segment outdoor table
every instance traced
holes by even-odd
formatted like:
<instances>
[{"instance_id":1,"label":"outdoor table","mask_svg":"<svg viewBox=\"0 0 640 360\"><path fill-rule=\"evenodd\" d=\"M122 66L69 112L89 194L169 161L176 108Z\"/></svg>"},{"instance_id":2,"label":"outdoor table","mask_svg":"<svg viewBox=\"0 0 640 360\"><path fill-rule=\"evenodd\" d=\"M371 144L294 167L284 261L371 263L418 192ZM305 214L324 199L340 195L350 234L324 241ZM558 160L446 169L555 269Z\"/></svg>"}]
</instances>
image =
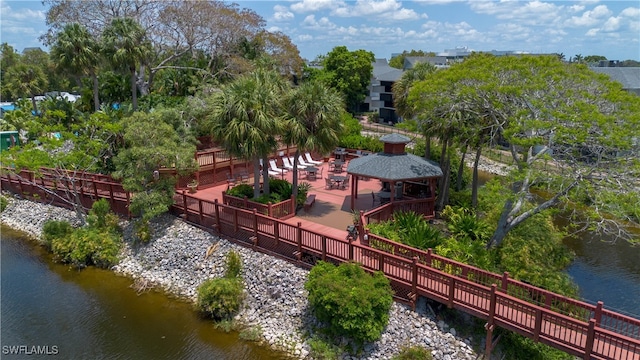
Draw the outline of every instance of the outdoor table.
<instances>
[{"instance_id":1,"label":"outdoor table","mask_svg":"<svg viewBox=\"0 0 640 360\"><path fill-rule=\"evenodd\" d=\"M379 197L381 204L389 202L391 197L391 192L383 191L379 192L378 192L377 196Z\"/></svg>"},{"instance_id":2,"label":"outdoor table","mask_svg":"<svg viewBox=\"0 0 640 360\"><path fill-rule=\"evenodd\" d=\"M345 160L346 154L347 156L347 151L343 149L339 149L341 150L335 150L334 152L336 161L337 160Z\"/></svg>"},{"instance_id":3,"label":"outdoor table","mask_svg":"<svg viewBox=\"0 0 640 360\"><path fill-rule=\"evenodd\" d=\"M344 164L344 161L338 160L336 160L331 163L331 167L330 170L334 172L342 172L343 170L342 168Z\"/></svg>"},{"instance_id":4,"label":"outdoor table","mask_svg":"<svg viewBox=\"0 0 640 360\"><path fill-rule=\"evenodd\" d=\"M307 179L312 180L316 180L316 175L319 169L317 167L309 166L305 169L307 172Z\"/></svg>"},{"instance_id":5,"label":"outdoor table","mask_svg":"<svg viewBox=\"0 0 640 360\"><path fill-rule=\"evenodd\" d=\"M338 186L340 188L343 182L346 181L347 177L345 176L336 175L332 175L331 174L330 179L334 181Z\"/></svg>"}]
</instances>

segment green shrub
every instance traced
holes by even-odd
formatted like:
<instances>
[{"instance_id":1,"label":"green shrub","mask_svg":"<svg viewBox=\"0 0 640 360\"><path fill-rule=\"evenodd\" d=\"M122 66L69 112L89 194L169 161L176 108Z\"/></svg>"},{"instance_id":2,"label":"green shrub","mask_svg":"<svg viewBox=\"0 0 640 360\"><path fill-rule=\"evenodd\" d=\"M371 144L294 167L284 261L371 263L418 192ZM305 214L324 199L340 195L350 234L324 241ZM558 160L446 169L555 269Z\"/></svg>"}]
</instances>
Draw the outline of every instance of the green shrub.
<instances>
[{"instance_id":1,"label":"green shrub","mask_svg":"<svg viewBox=\"0 0 640 360\"><path fill-rule=\"evenodd\" d=\"M492 229L485 221L477 217L473 210L459 207L446 206L441 213L442 217L446 219L449 231L456 237L467 237L472 240L486 242L492 234Z\"/></svg>"},{"instance_id":2,"label":"green shrub","mask_svg":"<svg viewBox=\"0 0 640 360\"><path fill-rule=\"evenodd\" d=\"M312 187L311 183L306 182L302 182L298 184L298 192L296 200L296 204L299 205L303 205L306 200L308 192Z\"/></svg>"},{"instance_id":3,"label":"green shrub","mask_svg":"<svg viewBox=\"0 0 640 360\"><path fill-rule=\"evenodd\" d=\"M43 229L42 238L46 246L50 249L54 239L67 238L74 230L70 223L66 221L50 220L44 223Z\"/></svg>"},{"instance_id":4,"label":"green shrub","mask_svg":"<svg viewBox=\"0 0 640 360\"><path fill-rule=\"evenodd\" d=\"M61 261L75 265L73 266L82 267L88 265L93 265L105 268L109 267L117 263L122 241L120 236L112 232L98 230L85 227L75 230L67 236L53 238L51 242L51 248L53 252Z\"/></svg>"},{"instance_id":5,"label":"green shrub","mask_svg":"<svg viewBox=\"0 0 640 360\"><path fill-rule=\"evenodd\" d=\"M324 339L316 336L307 340L310 350L309 354L313 359L324 360L335 360L339 358L341 352L339 347Z\"/></svg>"},{"instance_id":6,"label":"green shrub","mask_svg":"<svg viewBox=\"0 0 640 360\"><path fill-rule=\"evenodd\" d=\"M380 272L371 275L364 271L357 263L345 263L337 266L321 261L311 269L305 288L309 293L308 298L311 306L311 310L316 317L327 325L327 330L331 335L348 337L359 343L370 342L378 339L388 322L393 293L388 279Z\"/></svg>"},{"instance_id":7,"label":"green shrub","mask_svg":"<svg viewBox=\"0 0 640 360\"><path fill-rule=\"evenodd\" d=\"M242 260L240 254L236 251L232 250L227 253L226 258L226 266L225 277L230 278L235 278L239 276L242 270Z\"/></svg>"},{"instance_id":8,"label":"green shrub","mask_svg":"<svg viewBox=\"0 0 640 360\"><path fill-rule=\"evenodd\" d=\"M226 277L222 278L210 279L201 284L198 288L198 298L197 303L200 310L216 320L229 319L240 309L244 299L243 285L240 278L231 278Z\"/></svg>"},{"instance_id":9,"label":"green shrub","mask_svg":"<svg viewBox=\"0 0 640 360\"><path fill-rule=\"evenodd\" d=\"M342 136L353 135L359 135L362 130L362 126L359 121L359 120L354 118L351 114L345 112L342 116L342 121L343 125L342 132Z\"/></svg>"},{"instance_id":10,"label":"green shrub","mask_svg":"<svg viewBox=\"0 0 640 360\"><path fill-rule=\"evenodd\" d=\"M368 224L368 230L372 233L386 238L415 248L422 249L434 248L443 241L442 235L440 231L428 223L421 214L410 211L411 212L397 212L393 214L393 220L385 221L380 223Z\"/></svg>"},{"instance_id":11,"label":"green shrub","mask_svg":"<svg viewBox=\"0 0 640 360\"><path fill-rule=\"evenodd\" d=\"M87 223L89 227L96 229L114 231L119 230L118 219L117 215L111 212L111 208L109 202L103 198L93 203L92 207L87 217Z\"/></svg>"},{"instance_id":12,"label":"green shrub","mask_svg":"<svg viewBox=\"0 0 640 360\"><path fill-rule=\"evenodd\" d=\"M430 350L422 346L414 345L416 346L403 346L398 354L395 355L390 359L395 360L432 360L432 355Z\"/></svg>"},{"instance_id":13,"label":"green shrub","mask_svg":"<svg viewBox=\"0 0 640 360\"><path fill-rule=\"evenodd\" d=\"M289 199L292 194L292 184L286 180L282 179L270 179L269 184L270 192L279 195L281 199Z\"/></svg>"},{"instance_id":14,"label":"green shrub","mask_svg":"<svg viewBox=\"0 0 640 360\"><path fill-rule=\"evenodd\" d=\"M0 212L4 211L8 204L8 200L3 196L0 196Z\"/></svg>"},{"instance_id":15,"label":"green shrub","mask_svg":"<svg viewBox=\"0 0 640 360\"><path fill-rule=\"evenodd\" d=\"M235 186L226 191L228 195L242 198L246 197L252 199L254 194L254 189L252 185L246 184L239 184Z\"/></svg>"},{"instance_id":16,"label":"green shrub","mask_svg":"<svg viewBox=\"0 0 640 360\"><path fill-rule=\"evenodd\" d=\"M134 234L137 239L144 243L150 242L151 238L151 230L148 219L138 219L134 224Z\"/></svg>"}]
</instances>

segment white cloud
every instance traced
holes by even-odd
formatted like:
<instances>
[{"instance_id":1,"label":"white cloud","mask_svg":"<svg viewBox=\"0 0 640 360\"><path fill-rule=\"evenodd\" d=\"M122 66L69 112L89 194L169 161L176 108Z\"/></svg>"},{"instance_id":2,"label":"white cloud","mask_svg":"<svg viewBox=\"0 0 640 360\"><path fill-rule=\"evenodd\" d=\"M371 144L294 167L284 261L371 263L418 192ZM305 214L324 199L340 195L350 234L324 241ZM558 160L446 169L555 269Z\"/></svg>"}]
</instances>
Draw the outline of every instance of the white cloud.
<instances>
[{"instance_id":1,"label":"white cloud","mask_svg":"<svg viewBox=\"0 0 640 360\"><path fill-rule=\"evenodd\" d=\"M295 17L293 13L289 11L287 7L280 5L276 5L274 8L274 13L272 19L277 22L285 22L291 20Z\"/></svg>"},{"instance_id":2,"label":"white cloud","mask_svg":"<svg viewBox=\"0 0 640 360\"><path fill-rule=\"evenodd\" d=\"M567 20L565 24L568 26L577 27L586 27L593 26L599 23L603 22L604 19L611 16L612 12L608 9L606 5L598 5L592 10L586 11L579 17L574 16Z\"/></svg>"},{"instance_id":3,"label":"white cloud","mask_svg":"<svg viewBox=\"0 0 640 360\"><path fill-rule=\"evenodd\" d=\"M318 30L325 31L336 28L336 25L330 21L327 17L322 17L318 20L316 20L314 15L309 15L303 20L302 24L305 28L313 30Z\"/></svg>"},{"instance_id":4,"label":"white cloud","mask_svg":"<svg viewBox=\"0 0 640 360\"><path fill-rule=\"evenodd\" d=\"M334 9L344 4L342 1L326 0L305 0L292 4L290 7L291 10L298 13L313 12L324 10L329 10Z\"/></svg>"},{"instance_id":5,"label":"white cloud","mask_svg":"<svg viewBox=\"0 0 640 360\"><path fill-rule=\"evenodd\" d=\"M619 30L621 25L621 19L618 17L611 17L602 25L601 29L606 32L611 32Z\"/></svg>"},{"instance_id":6,"label":"white cloud","mask_svg":"<svg viewBox=\"0 0 640 360\"><path fill-rule=\"evenodd\" d=\"M426 14L417 14L413 9L404 8L400 2L396 0L357 0L354 5L349 5L352 3L343 3L343 5L333 10L330 14L341 17L374 17L378 21L388 22L397 21L405 21L416 20L420 18L425 18Z\"/></svg>"}]
</instances>

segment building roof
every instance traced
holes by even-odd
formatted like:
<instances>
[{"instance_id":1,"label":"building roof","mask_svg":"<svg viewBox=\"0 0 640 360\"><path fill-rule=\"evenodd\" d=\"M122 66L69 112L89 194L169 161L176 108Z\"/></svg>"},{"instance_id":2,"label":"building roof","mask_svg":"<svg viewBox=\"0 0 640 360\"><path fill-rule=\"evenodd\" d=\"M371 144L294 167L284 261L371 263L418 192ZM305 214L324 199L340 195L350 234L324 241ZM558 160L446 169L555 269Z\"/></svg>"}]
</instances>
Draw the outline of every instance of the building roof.
<instances>
[{"instance_id":1,"label":"building roof","mask_svg":"<svg viewBox=\"0 0 640 360\"><path fill-rule=\"evenodd\" d=\"M387 134L380 137L380 139L383 143L402 144L406 144L410 142L412 140L408 137L397 133L390 133L392 134Z\"/></svg>"},{"instance_id":2,"label":"building roof","mask_svg":"<svg viewBox=\"0 0 640 360\"><path fill-rule=\"evenodd\" d=\"M611 79L618 82L622 84L623 89L637 93L640 93L640 67L591 67L590 69L596 72L608 75Z\"/></svg>"},{"instance_id":3,"label":"building roof","mask_svg":"<svg viewBox=\"0 0 640 360\"><path fill-rule=\"evenodd\" d=\"M379 81L388 81L392 82L396 81L401 78L403 71L400 69L394 68L388 65L387 59L377 59L372 65L373 65L372 77Z\"/></svg>"},{"instance_id":4,"label":"building roof","mask_svg":"<svg viewBox=\"0 0 640 360\"><path fill-rule=\"evenodd\" d=\"M412 154L390 154L382 153L373 154L350 160L347 168L347 172L355 175L393 181L413 180L437 177L441 177L443 174L441 169L437 163L431 161Z\"/></svg>"}]
</instances>

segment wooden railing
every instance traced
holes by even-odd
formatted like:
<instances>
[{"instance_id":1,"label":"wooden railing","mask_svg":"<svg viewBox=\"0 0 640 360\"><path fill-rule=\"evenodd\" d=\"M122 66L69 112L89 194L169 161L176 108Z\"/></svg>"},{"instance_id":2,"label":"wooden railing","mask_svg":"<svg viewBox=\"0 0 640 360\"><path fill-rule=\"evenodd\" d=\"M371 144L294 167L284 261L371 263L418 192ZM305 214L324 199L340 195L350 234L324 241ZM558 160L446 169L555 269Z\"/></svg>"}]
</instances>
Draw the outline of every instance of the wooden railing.
<instances>
[{"instance_id":1,"label":"wooden railing","mask_svg":"<svg viewBox=\"0 0 640 360\"><path fill-rule=\"evenodd\" d=\"M338 263L352 261L360 263L367 271L382 271L390 281L396 299L414 305L418 296L427 297L485 320L489 332L497 325L585 359L640 360L640 321L605 309L601 302L595 306L571 299L510 279L507 274L498 275L435 255L430 251L422 252L399 245L394 245L395 254L302 228L301 223L293 225L259 213L254 209L250 211L212 201L199 199L182 192L175 195L175 204L170 211L187 221L207 229L214 230L247 247L288 260L310 269L318 259ZM2 189L32 194L41 188L28 183L4 171L0 177ZM584 309L584 313L576 318L560 312L561 304L578 309ZM113 210L121 215L128 215L127 207L117 207ZM46 195L31 197L36 200L49 201ZM529 293L529 298L523 299L513 295ZM101 191L95 191L92 196L102 196ZM111 192L112 202L119 199ZM49 187L45 180L42 186ZM382 242L387 239L374 238Z\"/></svg>"},{"instance_id":2,"label":"wooden railing","mask_svg":"<svg viewBox=\"0 0 640 360\"><path fill-rule=\"evenodd\" d=\"M373 220L379 222L385 221L391 219L394 212L402 211L405 212L413 211L419 214L426 214L425 218L431 218L435 216L435 198L419 198L421 199L401 200L394 201L372 209L363 214L368 224Z\"/></svg>"},{"instance_id":3,"label":"wooden railing","mask_svg":"<svg viewBox=\"0 0 640 360\"><path fill-rule=\"evenodd\" d=\"M438 256L429 251L421 253L399 244L393 246L399 253L395 254L302 228L300 223L296 226L262 215L255 211L249 211L218 203L195 199L185 194L172 209L175 214L200 225L208 224L222 234L229 236L254 249L296 262L302 266L311 267L317 259L337 263L349 261L359 262L367 271L382 271L390 280L397 300L414 304L417 296L425 296L486 320L489 327L499 326L529 337L574 355L589 359L640 359L640 320L604 310L602 302L595 306L561 296L509 278L508 274L495 274ZM572 317L560 312L563 304L568 308L583 309L588 316ZM511 295L527 292L532 298L524 299ZM534 298L545 299L545 304L540 304ZM609 324L602 321L606 317ZM375 238L382 241L387 239Z\"/></svg>"},{"instance_id":4,"label":"wooden railing","mask_svg":"<svg viewBox=\"0 0 640 360\"><path fill-rule=\"evenodd\" d=\"M222 193L223 199L223 203L229 205L240 208L249 210L254 209L259 213L275 218L282 219L287 219L295 216L296 202L292 195L291 198L274 204L272 203L265 204L249 200L247 197L241 198L234 196L230 196L224 192Z\"/></svg>"}]
</instances>

